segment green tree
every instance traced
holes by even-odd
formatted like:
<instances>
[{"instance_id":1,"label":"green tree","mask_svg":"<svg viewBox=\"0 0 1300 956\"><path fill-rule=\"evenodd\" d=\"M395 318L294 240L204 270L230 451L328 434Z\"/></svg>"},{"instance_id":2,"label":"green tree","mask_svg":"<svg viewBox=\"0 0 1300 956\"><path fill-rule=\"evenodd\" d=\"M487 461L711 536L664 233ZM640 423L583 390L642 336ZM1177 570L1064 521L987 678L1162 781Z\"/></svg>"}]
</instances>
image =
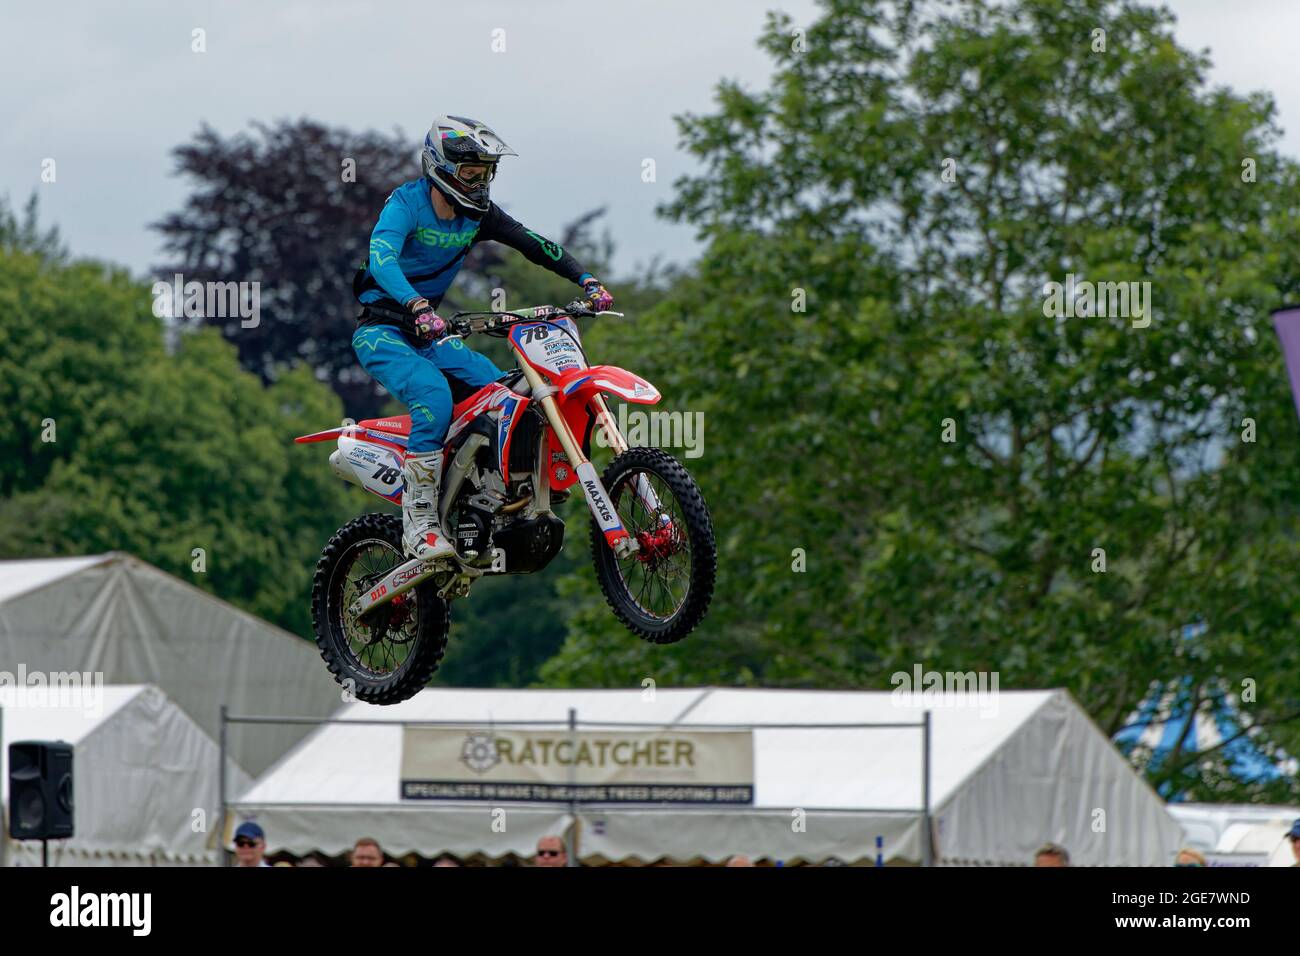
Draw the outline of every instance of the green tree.
<instances>
[{"instance_id":1,"label":"green tree","mask_svg":"<svg viewBox=\"0 0 1300 956\"><path fill-rule=\"evenodd\" d=\"M1265 733L1262 746L1300 749L1298 653L1292 635L1300 592L1295 500L1300 489L1300 434L1267 313L1296 294L1297 166L1277 153L1271 100L1207 87L1208 58L1175 45L1170 13L1125 0L1023 0L924 5L902 0L828 0L801 42L789 17L773 14L761 41L777 66L768 90L721 84L714 114L681 118L682 141L704 170L681 181L667 214L695 226L708 244L698 269L622 347L674 404L706 413L706 455L690 464L712 505L720 541L718 597L701 631L672 649L644 647L619 630L580 575L566 583L578 607L565 648L542 672L552 684L747 683L887 688L895 670L998 671L1003 688L1067 686L1108 733L1118 730L1153 680L1188 676L1196 688L1257 686L1240 708ZM1049 316L1046 283L1150 282L1150 318ZM1294 781L1245 789L1211 766L1185 759L1152 772L1185 793L1286 794ZM1190 647L1180 628L1193 620L1209 625Z\"/></svg>"},{"instance_id":2,"label":"green tree","mask_svg":"<svg viewBox=\"0 0 1300 956\"><path fill-rule=\"evenodd\" d=\"M311 446L294 446L291 438L339 420L343 411L337 398L304 367L288 372L269 388L240 368L235 351L213 330L180 334L169 349L162 320L153 315L149 290L122 271L91 262L58 263L33 253L0 252L0 398L7 412L0 426L0 555L13 558L125 550L299 634L310 636L309 579L322 543L359 503L325 470ZM202 549L202 573L195 571L195 549Z\"/></svg>"},{"instance_id":3,"label":"green tree","mask_svg":"<svg viewBox=\"0 0 1300 956\"><path fill-rule=\"evenodd\" d=\"M30 196L20 219L10 207L6 197L0 197L0 249L7 251L29 252L53 261L61 261L67 259L67 250L62 242L57 227L42 228L39 223L39 199L34 191Z\"/></svg>"}]
</instances>

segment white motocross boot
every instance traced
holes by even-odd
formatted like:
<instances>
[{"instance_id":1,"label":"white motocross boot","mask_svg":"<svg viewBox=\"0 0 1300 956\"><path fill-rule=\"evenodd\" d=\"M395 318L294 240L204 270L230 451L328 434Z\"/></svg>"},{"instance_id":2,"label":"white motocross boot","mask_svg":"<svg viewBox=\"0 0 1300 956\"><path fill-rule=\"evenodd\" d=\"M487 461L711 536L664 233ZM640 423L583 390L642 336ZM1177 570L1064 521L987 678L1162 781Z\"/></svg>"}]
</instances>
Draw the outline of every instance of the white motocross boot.
<instances>
[{"instance_id":1,"label":"white motocross boot","mask_svg":"<svg viewBox=\"0 0 1300 956\"><path fill-rule=\"evenodd\" d=\"M455 552L451 540L445 536L441 528L438 515L439 494L443 459L443 450L407 456L403 468L404 487L402 498L403 522L403 546L409 557L427 560L452 556Z\"/></svg>"}]
</instances>

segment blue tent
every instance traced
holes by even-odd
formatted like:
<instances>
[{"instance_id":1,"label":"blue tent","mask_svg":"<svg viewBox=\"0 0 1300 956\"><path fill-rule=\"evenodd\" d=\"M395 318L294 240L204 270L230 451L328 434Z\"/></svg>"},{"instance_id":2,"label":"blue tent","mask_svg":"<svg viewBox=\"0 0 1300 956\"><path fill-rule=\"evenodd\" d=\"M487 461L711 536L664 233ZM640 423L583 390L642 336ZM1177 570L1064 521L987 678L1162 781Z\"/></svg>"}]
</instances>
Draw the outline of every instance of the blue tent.
<instances>
[{"instance_id":1,"label":"blue tent","mask_svg":"<svg viewBox=\"0 0 1300 956\"><path fill-rule=\"evenodd\" d=\"M1295 759L1283 754L1276 758L1268 757L1254 741L1261 731L1251 727L1250 717L1238 708L1235 692L1225 683L1201 689L1199 701L1194 701L1196 687L1190 676L1168 681L1153 681L1146 695L1121 730L1114 735L1113 741L1138 769L1158 769L1177 752L1178 759L1217 748L1230 773L1241 782L1264 782L1295 774ZM1183 627L1182 638L1190 642L1207 630L1203 622ZM1161 795L1172 801L1180 800L1180 795L1165 783Z\"/></svg>"}]
</instances>

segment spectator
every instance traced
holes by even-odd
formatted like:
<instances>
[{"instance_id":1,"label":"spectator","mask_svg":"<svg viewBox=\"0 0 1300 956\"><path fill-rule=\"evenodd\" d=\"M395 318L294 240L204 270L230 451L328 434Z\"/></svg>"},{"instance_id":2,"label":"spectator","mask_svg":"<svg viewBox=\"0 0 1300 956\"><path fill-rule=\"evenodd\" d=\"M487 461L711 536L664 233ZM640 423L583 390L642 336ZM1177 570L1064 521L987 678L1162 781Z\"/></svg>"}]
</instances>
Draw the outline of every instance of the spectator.
<instances>
[{"instance_id":1,"label":"spectator","mask_svg":"<svg viewBox=\"0 0 1300 956\"><path fill-rule=\"evenodd\" d=\"M1070 865L1068 851L1063 847L1052 842L1048 842L1039 847L1035 854L1034 867L1066 867Z\"/></svg>"},{"instance_id":2,"label":"spectator","mask_svg":"<svg viewBox=\"0 0 1300 956\"><path fill-rule=\"evenodd\" d=\"M384 855L377 841L368 837L364 837L356 841L351 854L351 867L357 867L378 868L384 866Z\"/></svg>"},{"instance_id":3,"label":"spectator","mask_svg":"<svg viewBox=\"0 0 1300 956\"><path fill-rule=\"evenodd\" d=\"M534 865L540 867L564 867L568 865L568 856L562 840L559 836L544 836L538 841Z\"/></svg>"},{"instance_id":4,"label":"spectator","mask_svg":"<svg viewBox=\"0 0 1300 956\"><path fill-rule=\"evenodd\" d=\"M1175 861L1175 867L1204 867L1208 866L1206 857L1199 851L1193 848L1185 847L1177 853Z\"/></svg>"},{"instance_id":5,"label":"spectator","mask_svg":"<svg viewBox=\"0 0 1300 956\"><path fill-rule=\"evenodd\" d=\"M323 868L325 864L316 853L311 853L301 859L298 865L299 868L307 867L308 868Z\"/></svg>"},{"instance_id":6,"label":"spectator","mask_svg":"<svg viewBox=\"0 0 1300 956\"><path fill-rule=\"evenodd\" d=\"M246 821L237 828L234 839L236 866L241 867L270 867L269 863L264 860L265 848L265 835L263 829L253 821Z\"/></svg>"},{"instance_id":7,"label":"spectator","mask_svg":"<svg viewBox=\"0 0 1300 956\"><path fill-rule=\"evenodd\" d=\"M744 855L735 855L729 859L725 865L727 867L753 867L754 865L748 856Z\"/></svg>"},{"instance_id":8,"label":"spectator","mask_svg":"<svg viewBox=\"0 0 1300 956\"><path fill-rule=\"evenodd\" d=\"M452 855L444 853L434 860L433 867L459 867L462 865Z\"/></svg>"},{"instance_id":9,"label":"spectator","mask_svg":"<svg viewBox=\"0 0 1300 956\"><path fill-rule=\"evenodd\" d=\"M1291 843L1293 855L1297 861L1291 865L1294 867L1300 867L1300 819L1297 819L1292 825L1287 835Z\"/></svg>"}]
</instances>

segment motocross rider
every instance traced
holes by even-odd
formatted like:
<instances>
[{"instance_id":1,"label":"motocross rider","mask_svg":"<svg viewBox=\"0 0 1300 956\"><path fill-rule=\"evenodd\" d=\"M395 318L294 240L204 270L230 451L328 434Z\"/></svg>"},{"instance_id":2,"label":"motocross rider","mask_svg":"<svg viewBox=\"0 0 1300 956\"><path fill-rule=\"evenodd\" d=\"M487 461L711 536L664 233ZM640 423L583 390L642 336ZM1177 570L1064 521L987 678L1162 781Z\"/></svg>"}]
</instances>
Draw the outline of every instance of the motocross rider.
<instances>
[{"instance_id":1,"label":"motocross rider","mask_svg":"<svg viewBox=\"0 0 1300 956\"><path fill-rule=\"evenodd\" d=\"M523 227L488 198L500 156L517 155L487 125L460 116L436 117L425 139L422 152L423 177L400 185L389 195L370 236L368 261L358 271L353 288L363 307L351 345L364 369L410 410L411 425L403 475L403 545L408 556L425 560L452 555L455 549L439 524L438 505L443 466L443 443L452 418L454 384L462 392L472 391L504 375L489 358L468 348L460 337L448 337L448 324L434 312L474 243L490 240L502 242L521 252L526 258L581 286L593 311L609 310L614 300L604 286L560 246Z\"/></svg>"}]
</instances>

